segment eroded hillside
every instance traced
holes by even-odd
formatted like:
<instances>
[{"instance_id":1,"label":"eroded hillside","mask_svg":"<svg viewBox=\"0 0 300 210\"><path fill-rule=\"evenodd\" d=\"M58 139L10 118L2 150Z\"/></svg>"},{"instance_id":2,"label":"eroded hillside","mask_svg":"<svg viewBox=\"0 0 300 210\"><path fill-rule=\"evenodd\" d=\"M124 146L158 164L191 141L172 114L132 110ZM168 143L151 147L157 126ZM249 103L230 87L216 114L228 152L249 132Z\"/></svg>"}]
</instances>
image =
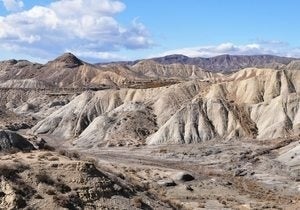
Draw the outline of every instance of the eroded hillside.
<instances>
[{"instance_id":1,"label":"eroded hillside","mask_svg":"<svg viewBox=\"0 0 300 210\"><path fill-rule=\"evenodd\" d=\"M73 209L121 207L143 209L183 209L218 209L222 208L243 209L259 209L263 208L286 209L294 209L299 207L299 172L300 96L300 74L298 61L293 59L268 56L241 57L223 56L205 60L175 56L131 62L115 63L97 65L89 64L68 53L43 65L29 62L12 60L0 62L0 107L1 123L0 148L2 164L0 203L1 207L10 209L27 207L56 209L60 206ZM65 156L66 151L70 150L92 159L92 162ZM44 145L57 151L44 152ZM48 175L46 184L43 180L44 173ZM207 71L214 67L216 71ZM26 190L31 193L25 195ZM39 180L41 174L43 179Z\"/></svg>"},{"instance_id":2,"label":"eroded hillside","mask_svg":"<svg viewBox=\"0 0 300 210\"><path fill-rule=\"evenodd\" d=\"M138 89L103 90L96 92L85 92L75 98L68 104L57 110L33 127L32 132L39 134L53 134L67 139L76 138L75 144L91 147L97 145L106 145L118 141L114 135L122 133L120 140L125 144L124 139L128 139L128 143L143 144L194 143L215 139L234 139L245 138L270 139L280 137L299 135L299 79L300 75L299 71L289 70L255 69L251 68L240 71L231 75L226 75L213 82L197 79L160 88ZM89 140L93 143L88 145Z\"/></svg>"}]
</instances>

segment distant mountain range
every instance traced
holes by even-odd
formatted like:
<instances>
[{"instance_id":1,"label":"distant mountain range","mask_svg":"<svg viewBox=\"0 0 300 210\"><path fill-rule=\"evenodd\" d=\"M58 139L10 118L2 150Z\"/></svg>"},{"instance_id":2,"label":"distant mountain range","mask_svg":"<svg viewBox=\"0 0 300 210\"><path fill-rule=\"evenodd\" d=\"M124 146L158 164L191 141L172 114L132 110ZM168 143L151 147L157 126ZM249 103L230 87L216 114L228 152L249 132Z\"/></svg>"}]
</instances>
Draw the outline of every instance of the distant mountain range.
<instances>
[{"instance_id":1,"label":"distant mountain range","mask_svg":"<svg viewBox=\"0 0 300 210\"><path fill-rule=\"evenodd\" d=\"M79 59L74 55L70 53L66 53L45 64L38 64L23 60L10 60L0 62L0 88L4 88L51 89L55 87L62 88L89 88L97 89L117 87L140 87L141 84L144 87L154 87L176 82L194 79L211 80L218 80L220 73L227 74L249 67L254 68L268 68L278 70L300 70L300 61L295 58L290 58L267 55L241 56L225 55L209 58L192 58L181 55L171 55L163 57L126 62L117 62L102 64L90 64ZM153 84L153 81L158 81L158 84ZM150 84L145 86L148 82Z\"/></svg>"},{"instance_id":2,"label":"distant mountain range","mask_svg":"<svg viewBox=\"0 0 300 210\"><path fill-rule=\"evenodd\" d=\"M178 63L188 65L195 65L200 68L207 71L218 72L223 72L223 73L236 71L245 68L251 67L280 69L288 65L291 61L298 60L297 58L283 57L271 55L222 55L210 58L196 57L193 58L182 55L169 55L164 57L160 57L148 59L145 59L149 61L154 61L160 64L166 65ZM116 62L112 62L109 64L119 64L128 65L132 66L141 61L140 59L135 61ZM101 63L96 65L102 65Z\"/></svg>"}]
</instances>

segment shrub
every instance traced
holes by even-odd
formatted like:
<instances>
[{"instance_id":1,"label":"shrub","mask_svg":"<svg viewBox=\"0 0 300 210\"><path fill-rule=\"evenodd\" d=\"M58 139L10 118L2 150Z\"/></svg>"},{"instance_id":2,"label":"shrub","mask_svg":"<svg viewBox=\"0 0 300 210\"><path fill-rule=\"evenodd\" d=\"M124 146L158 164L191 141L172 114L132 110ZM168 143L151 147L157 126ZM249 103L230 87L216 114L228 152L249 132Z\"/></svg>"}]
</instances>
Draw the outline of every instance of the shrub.
<instances>
[{"instance_id":1,"label":"shrub","mask_svg":"<svg viewBox=\"0 0 300 210\"><path fill-rule=\"evenodd\" d=\"M50 161L58 161L60 159L57 157L51 157L47 159Z\"/></svg>"},{"instance_id":2,"label":"shrub","mask_svg":"<svg viewBox=\"0 0 300 210\"><path fill-rule=\"evenodd\" d=\"M137 208L141 208L143 203L142 199L139 197L134 197L132 200L132 202L133 206Z\"/></svg>"},{"instance_id":3,"label":"shrub","mask_svg":"<svg viewBox=\"0 0 300 210\"><path fill-rule=\"evenodd\" d=\"M79 209L76 207L82 207L82 202L78 196L77 194L73 193L68 195L63 195L55 196L53 197L53 201L59 206L64 207L62 208L73 209Z\"/></svg>"},{"instance_id":4,"label":"shrub","mask_svg":"<svg viewBox=\"0 0 300 210\"><path fill-rule=\"evenodd\" d=\"M69 198L67 197L69 196L62 195L58 195L60 196L54 196L53 199L54 201L57 205L62 207L65 208L69 209L73 207L69 205L71 205Z\"/></svg>"},{"instance_id":5,"label":"shrub","mask_svg":"<svg viewBox=\"0 0 300 210\"><path fill-rule=\"evenodd\" d=\"M50 177L44 172L38 174L37 173L36 178L39 183L44 183L48 185L54 185L54 182L51 177Z\"/></svg>"},{"instance_id":6,"label":"shrub","mask_svg":"<svg viewBox=\"0 0 300 210\"><path fill-rule=\"evenodd\" d=\"M47 144L45 144L42 148L43 150L50 151L55 151L55 148Z\"/></svg>"},{"instance_id":7,"label":"shrub","mask_svg":"<svg viewBox=\"0 0 300 210\"><path fill-rule=\"evenodd\" d=\"M71 191L71 188L67 185L63 183L58 183L55 185L58 191L62 193L66 193Z\"/></svg>"},{"instance_id":8,"label":"shrub","mask_svg":"<svg viewBox=\"0 0 300 210\"><path fill-rule=\"evenodd\" d=\"M56 192L52 189L48 189L46 192L46 194L51 195L56 195Z\"/></svg>"},{"instance_id":9,"label":"shrub","mask_svg":"<svg viewBox=\"0 0 300 210\"><path fill-rule=\"evenodd\" d=\"M76 152L70 152L65 150L61 150L60 149L59 154L67 157L71 159L74 159L72 158L76 159L80 159L80 154Z\"/></svg>"},{"instance_id":10,"label":"shrub","mask_svg":"<svg viewBox=\"0 0 300 210\"><path fill-rule=\"evenodd\" d=\"M0 176L2 176L9 180L14 181L19 178L18 172L19 173L20 173L26 170L30 169L30 167L26 165L19 163L12 166L2 165L0 165Z\"/></svg>"},{"instance_id":11,"label":"shrub","mask_svg":"<svg viewBox=\"0 0 300 210\"><path fill-rule=\"evenodd\" d=\"M5 155L6 154L14 154L20 152L20 150L16 148L11 148L3 151Z\"/></svg>"}]
</instances>

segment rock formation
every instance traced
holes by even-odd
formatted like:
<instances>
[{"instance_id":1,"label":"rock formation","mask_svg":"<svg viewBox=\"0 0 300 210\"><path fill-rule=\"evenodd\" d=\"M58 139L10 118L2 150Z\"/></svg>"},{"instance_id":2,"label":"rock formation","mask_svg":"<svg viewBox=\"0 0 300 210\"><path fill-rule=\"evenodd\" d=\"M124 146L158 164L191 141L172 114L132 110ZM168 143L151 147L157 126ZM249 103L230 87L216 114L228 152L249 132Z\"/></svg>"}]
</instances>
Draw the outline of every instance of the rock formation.
<instances>
[{"instance_id":1,"label":"rock formation","mask_svg":"<svg viewBox=\"0 0 300 210\"><path fill-rule=\"evenodd\" d=\"M249 68L230 75L224 75L213 83L201 80L196 80L159 88L137 89L106 90L95 92L86 92L77 97L67 105L58 110L37 124L32 130L37 133L47 133L67 138L79 137L74 143L82 146L87 142L94 142L90 145L105 145L116 138L114 133L119 133L130 142L144 142L145 139L148 144L184 143L196 143L213 139L252 138L265 139L299 134L299 113L298 109L299 99L298 93L300 86L299 81L300 72L292 70L278 70ZM142 130L147 127L142 138L137 130Z\"/></svg>"},{"instance_id":2,"label":"rock formation","mask_svg":"<svg viewBox=\"0 0 300 210\"><path fill-rule=\"evenodd\" d=\"M30 150L34 149L33 145L26 139L22 136L14 132L6 130L0 130L0 151L5 151L13 149L22 150Z\"/></svg>"}]
</instances>

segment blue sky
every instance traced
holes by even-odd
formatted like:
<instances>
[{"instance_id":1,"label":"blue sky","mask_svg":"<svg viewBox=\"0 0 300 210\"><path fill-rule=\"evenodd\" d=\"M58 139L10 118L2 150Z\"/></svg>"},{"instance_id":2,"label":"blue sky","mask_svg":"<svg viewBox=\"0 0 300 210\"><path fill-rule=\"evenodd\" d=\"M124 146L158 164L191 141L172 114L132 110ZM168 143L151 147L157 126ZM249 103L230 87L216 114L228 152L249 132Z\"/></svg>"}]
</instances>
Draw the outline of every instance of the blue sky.
<instances>
[{"instance_id":1,"label":"blue sky","mask_svg":"<svg viewBox=\"0 0 300 210\"><path fill-rule=\"evenodd\" d=\"M296 0L199 0L118 0L58 0L54 1L46 0L0 0L0 60L11 58L23 58L39 62L43 62L56 57L65 52L71 51L82 59L92 62L116 60L129 60L174 54L183 54L194 57L198 56L209 57L224 54L272 54L286 56L300 57L300 31L299 26L300 15L298 11L300 7L300 1Z\"/></svg>"}]
</instances>

